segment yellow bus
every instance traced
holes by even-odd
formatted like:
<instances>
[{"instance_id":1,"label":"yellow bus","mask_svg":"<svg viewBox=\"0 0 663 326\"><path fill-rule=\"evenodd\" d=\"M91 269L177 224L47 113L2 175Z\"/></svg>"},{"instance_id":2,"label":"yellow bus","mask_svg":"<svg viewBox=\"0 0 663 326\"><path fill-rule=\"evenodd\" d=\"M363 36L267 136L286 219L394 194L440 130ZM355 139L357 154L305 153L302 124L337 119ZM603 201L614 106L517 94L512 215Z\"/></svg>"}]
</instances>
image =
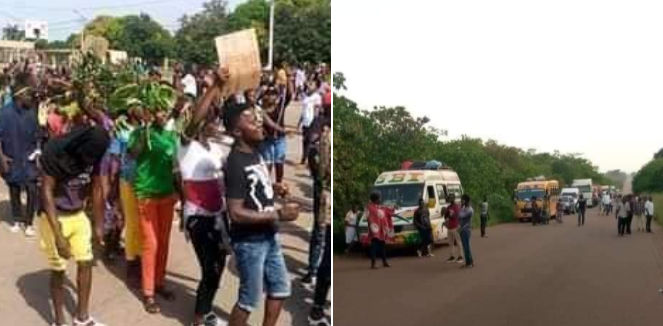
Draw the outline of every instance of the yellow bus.
<instances>
[{"instance_id":1,"label":"yellow bus","mask_svg":"<svg viewBox=\"0 0 663 326\"><path fill-rule=\"evenodd\" d=\"M532 197L536 197L537 205L542 208L542 217L550 219L556 217L557 213L556 207L559 198L560 190L558 181L554 180L546 180L538 179L519 183L514 193L515 218L520 221L528 220L532 220Z\"/></svg>"}]
</instances>

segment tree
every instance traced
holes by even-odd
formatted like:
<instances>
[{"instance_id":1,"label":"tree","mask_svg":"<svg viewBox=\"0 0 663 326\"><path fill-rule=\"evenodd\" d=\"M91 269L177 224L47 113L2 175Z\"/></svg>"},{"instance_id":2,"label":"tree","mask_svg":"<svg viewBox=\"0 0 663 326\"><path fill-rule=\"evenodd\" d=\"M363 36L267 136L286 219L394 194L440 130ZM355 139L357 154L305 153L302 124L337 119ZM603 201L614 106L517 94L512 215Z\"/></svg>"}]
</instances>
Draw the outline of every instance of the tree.
<instances>
[{"instance_id":1,"label":"tree","mask_svg":"<svg viewBox=\"0 0 663 326\"><path fill-rule=\"evenodd\" d=\"M661 148L658 152L654 154L654 159L658 159L663 158L663 148Z\"/></svg>"},{"instance_id":2,"label":"tree","mask_svg":"<svg viewBox=\"0 0 663 326\"><path fill-rule=\"evenodd\" d=\"M185 15L180 19L181 25L175 36L178 46L178 57L183 61L209 65L216 62L217 58L213 39L218 36L231 32L249 28L255 28L263 64L267 62L269 19L269 2L265 0L250 0L237 6L233 12L228 11L226 1L220 0L212 0L203 4L204 10L192 16ZM329 0L277 0L276 7L274 29L274 62L331 62L331 5Z\"/></svg>"},{"instance_id":3,"label":"tree","mask_svg":"<svg viewBox=\"0 0 663 326\"><path fill-rule=\"evenodd\" d=\"M331 62L331 2L327 0L311 0L307 1L281 0L276 3L274 31L274 54L275 62L301 63L306 62L316 63L321 62Z\"/></svg>"},{"instance_id":4,"label":"tree","mask_svg":"<svg viewBox=\"0 0 663 326\"><path fill-rule=\"evenodd\" d=\"M17 41L26 39L25 38L25 31L20 29L18 25L14 24L7 24L2 30L3 36L3 40L12 40Z\"/></svg>"},{"instance_id":5,"label":"tree","mask_svg":"<svg viewBox=\"0 0 663 326\"><path fill-rule=\"evenodd\" d=\"M150 18L147 14L142 13L139 15L132 15L121 17L119 22L109 22L106 31L111 47L127 51L128 55L132 57L140 57L152 64L160 64L163 59L174 54L174 41L169 32L158 23Z\"/></svg>"},{"instance_id":6,"label":"tree","mask_svg":"<svg viewBox=\"0 0 663 326\"><path fill-rule=\"evenodd\" d=\"M250 28L254 28L257 36L260 50L260 55L263 61L267 60L269 41L269 3L264 0L250 0L237 6L233 12L229 14L228 19L227 28L229 32Z\"/></svg>"},{"instance_id":7,"label":"tree","mask_svg":"<svg viewBox=\"0 0 663 326\"><path fill-rule=\"evenodd\" d=\"M663 192L663 159L659 158L651 161L639 170L635 175L632 183L634 193L649 192L649 193L656 192Z\"/></svg>"},{"instance_id":8,"label":"tree","mask_svg":"<svg viewBox=\"0 0 663 326\"><path fill-rule=\"evenodd\" d=\"M185 15L180 18L181 28L175 33L175 41L177 45L176 54L182 61L200 64L209 65L217 61L217 56L214 42L214 38L220 35L227 33L227 20L228 14L226 2L221 0L213 0L203 4L204 10L192 16Z\"/></svg>"}]
</instances>

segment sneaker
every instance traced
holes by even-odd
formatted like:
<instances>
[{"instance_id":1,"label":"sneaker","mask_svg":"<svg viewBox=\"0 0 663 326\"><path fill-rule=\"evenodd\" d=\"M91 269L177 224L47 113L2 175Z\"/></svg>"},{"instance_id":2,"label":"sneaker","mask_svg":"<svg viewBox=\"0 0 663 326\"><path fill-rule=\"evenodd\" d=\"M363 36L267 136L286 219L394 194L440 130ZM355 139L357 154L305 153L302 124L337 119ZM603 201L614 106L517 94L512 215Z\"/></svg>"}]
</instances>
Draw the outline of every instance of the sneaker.
<instances>
[{"instance_id":1,"label":"sneaker","mask_svg":"<svg viewBox=\"0 0 663 326\"><path fill-rule=\"evenodd\" d=\"M418 249L416 250L417 254L418 257L422 257L422 251Z\"/></svg>"},{"instance_id":2,"label":"sneaker","mask_svg":"<svg viewBox=\"0 0 663 326\"><path fill-rule=\"evenodd\" d=\"M90 316L87 320L82 322L80 321L76 318L73 319L73 326L107 326L104 324L100 323L95 320Z\"/></svg>"},{"instance_id":3,"label":"sneaker","mask_svg":"<svg viewBox=\"0 0 663 326\"><path fill-rule=\"evenodd\" d=\"M323 325L329 325L329 324L325 317L323 309L320 307L313 307L310 314L309 313L308 320L310 325L318 326Z\"/></svg>"},{"instance_id":4,"label":"sneaker","mask_svg":"<svg viewBox=\"0 0 663 326\"><path fill-rule=\"evenodd\" d=\"M219 318L217 315L212 312L209 312L204 318L203 325L206 326L223 326L227 325L227 323Z\"/></svg>"},{"instance_id":5,"label":"sneaker","mask_svg":"<svg viewBox=\"0 0 663 326\"><path fill-rule=\"evenodd\" d=\"M16 222L9 228L10 232L14 233L18 233L21 229L20 224L17 222Z\"/></svg>"},{"instance_id":6,"label":"sneaker","mask_svg":"<svg viewBox=\"0 0 663 326\"><path fill-rule=\"evenodd\" d=\"M302 283L305 284L309 284L313 283L313 276L309 273L307 273L301 280Z\"/></svg>"},{"instance_id":7,"label":"sneaker","mask_svg":"<svg viewBox=\"0 0 663 326\"><path fill-rule=\"evenodd\" d=\"M434 257L434 254L430 253L429 253L425 256L428 257Z\"/></svg>"},{"instance_id":8,"label":"sneaker","mask_svg":"<svg viewBox=\"0 0 663 326\"><path fill-rule=\"evenodd\" d=\"M462 257L458 257L456 260L457 263L464 263L464 261Z\"/></svg>"},{"instance_id":9,"label":"sneaker","mask_svg":"<svg viewBox=\"0 0 663 326\"><path fill-rule=\"evenodd\" d=\"M455 261L455 257L454 256L450 256L447 260L447 262L453 262Z\"/></svg>"},{"instance_id":10,"label":"sneaker","mask_svg":"<svg viewBox=\"0 0 663 326\"><path fill-rule=\"evenodd\" d=\"M24 232L26 237L30 237L30 238L35 236L35 234L36 234L33 226L27 226Z\"/></svg>"}]
</instances>

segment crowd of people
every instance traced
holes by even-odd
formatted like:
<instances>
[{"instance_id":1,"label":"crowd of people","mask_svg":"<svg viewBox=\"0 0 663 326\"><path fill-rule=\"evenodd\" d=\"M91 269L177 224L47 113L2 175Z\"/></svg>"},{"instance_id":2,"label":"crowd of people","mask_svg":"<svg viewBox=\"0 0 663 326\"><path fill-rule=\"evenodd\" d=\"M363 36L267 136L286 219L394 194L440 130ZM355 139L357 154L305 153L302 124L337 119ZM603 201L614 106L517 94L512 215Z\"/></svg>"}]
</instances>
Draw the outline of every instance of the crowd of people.
<instances>
[{"instance_id":1,"label":"crowd of people","mask_svg":"<svg viewBox=\"0 0 663 326\"><path fill-rule=\"evenodd\" d=\"M160 300L175 300L177 294L165 282L173 220L178 216L180 227L192 244L201 272L195 304L192 308L191 325L219 325L221 320L211 311L228 255L234 255L240 282L237 301L229 317L229 325L246 325L249 316L266 293L263 325L276 325L285 300L291 295L290 281L278 234L280 223L297 220L301 205L289 199L289 187L284 181L286 153L286 135L293 134L284 124L292 100L301 101L302 107L298 128L303 135L301 164L308 163L313 185L314 216L311 235L308 273L301 279L305 283L315 282L314 302L309 318L314 322L325 322L324 310L331 281L331 162L331 91L327 66L320 65L291 69L285 65L273 72L264 73L260 86L229 95L227 86L230 75L225 68L195 68L190 65L175 64L172 81L164 81L159 69L151 69L144 78L172 86L178 94L175 106L165 112L138 106L119 112L111 112L105 107L83 101L78 112L71 114L50 99L52 90L72 84L72 70L67 68L48 69L28 60L12 64L3 70L0 118L0 170L9 189L12 215L10 231L38 237L52 272L50 286L56 325L67 325L63 309L65 272L69 258L76 261L78 303L72 324L79 326L104 325L91 317L88 306L92 279L93 243L97 243L107 264L122 258L126 261L126 283L142 291L145 312L160 313ZM22 192L27 199L23 206Z\"/></svg>"},{"instance_id":2,"label":"crowd of people","mask_svg":"<svg viewBox=\"0 0 663 326\"><path fill-rule=\"evenodd\" d=\"M396 207L381 205L380 193L374 192L365 208L365 214L355 203L347 213L344 220L346 253L350 251L354 245L360 243L359 224L363 216L366 218L367 226L368 248L371 261L371 268L376 269L376 259L381 259L383 267L390 267L387 257L387 243L392 239L394 230L393 217L396 213ZM463 264L462 268L474 266L471 249L471 222L474 211L470 203L470 196L463 194L459 205L452 194L445 200L450 204L444 208L441 213L444 218L443 226L447 229L447 237L450 255L446 262L455 262ZM635 219L635 231L651 233L651 223L654 216L654 204L651 196L623 195L604 193L600 200L599 215L610 216L613 210L618 223L618 235L631 234L631 226ZM418 234L418 244L416 251L418 256L433 257L432 248L432 228L429 209L424 199L420 197L417 209L413 212L412 223ZM531 197L531 217L533 225L541 225L548 224L549 219L543 212L543 208L537 203L537 197ZM575 205L574 210L577 214L579 228L584 225L588 206L587 201L581 193ZM486 237L486 228L489 215L487 196L480 204L480 225L481 237ZM558 223L563 223L564 208L562 200L556 203L557 213L555 218Z\"/></svg>"}]
</instances>

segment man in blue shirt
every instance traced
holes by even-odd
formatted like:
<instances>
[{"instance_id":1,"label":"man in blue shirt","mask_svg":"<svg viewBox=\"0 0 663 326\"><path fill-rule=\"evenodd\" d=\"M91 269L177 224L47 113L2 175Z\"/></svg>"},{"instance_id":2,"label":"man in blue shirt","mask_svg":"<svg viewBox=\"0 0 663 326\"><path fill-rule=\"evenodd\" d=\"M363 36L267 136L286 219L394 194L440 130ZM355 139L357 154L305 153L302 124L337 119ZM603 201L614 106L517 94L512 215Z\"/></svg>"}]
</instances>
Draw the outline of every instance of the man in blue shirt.
<instances>
[{"instance_id":1,"label":"man in blue shirt","mask_svg":"<svg viewBox=\"0 0 663 326\"><path fill-rule=\"evenodd\" d=\"M20 222L24 223L26 236L34 236L34 230L31 225L38 202L38 196L36 183L37 179L37 171L33 153L37 150L39 131L36 105L34 101L34 92L28 81L28 76L18 75L14 89L12 101L3 107L0 111L0 174L5 181L10 191L10 201L12 210L13 224L11 228L12 233L20 231ZM27 192L27 206L24 213L21 203L21 191Z\"/></svg>"}]
</instances>

